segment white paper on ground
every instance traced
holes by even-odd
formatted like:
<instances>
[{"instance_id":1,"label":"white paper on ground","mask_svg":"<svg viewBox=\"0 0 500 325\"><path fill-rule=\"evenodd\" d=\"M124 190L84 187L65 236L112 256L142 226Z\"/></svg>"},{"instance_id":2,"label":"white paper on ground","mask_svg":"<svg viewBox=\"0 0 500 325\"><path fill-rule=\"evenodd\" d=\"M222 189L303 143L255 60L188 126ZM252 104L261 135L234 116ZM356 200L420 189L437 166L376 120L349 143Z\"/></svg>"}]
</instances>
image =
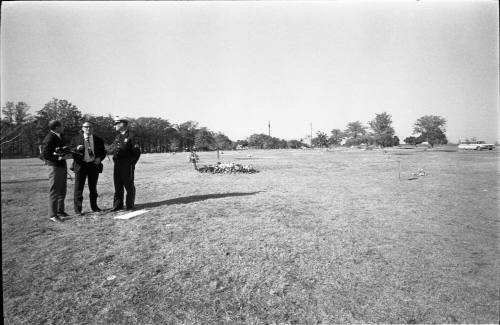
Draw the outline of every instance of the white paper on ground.
<instances>
[{"instance_id":1,"label":"white paper on ground","mask_svg":"<svg viewBox=\"0 0 500 325\"><path fill-rule=\"evenodd\" d=\"M145 213L149 211L147 210L141 209L143 210L139 210L128 213L114 217L114 219L129 219L134 217Z\"/></svg>"}]
</instances>

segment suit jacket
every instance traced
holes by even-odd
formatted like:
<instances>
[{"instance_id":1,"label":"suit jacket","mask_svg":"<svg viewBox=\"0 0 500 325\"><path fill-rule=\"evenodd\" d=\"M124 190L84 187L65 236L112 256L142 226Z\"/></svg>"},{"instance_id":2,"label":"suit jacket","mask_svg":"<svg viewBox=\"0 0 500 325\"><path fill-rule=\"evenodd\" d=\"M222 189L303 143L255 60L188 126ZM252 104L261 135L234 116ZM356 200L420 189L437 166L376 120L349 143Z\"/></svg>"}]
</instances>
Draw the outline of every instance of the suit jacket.
<instances>
[{"instance_id":1,"label":"suit jacket","mask_svg":"<svg viewBox=\"0 0 500 325\"><path fill-rule=\"evenodd\" d=\"M84 145L84 138L83 134L79 134L72 139L71 144L71 148L75 150L77 153L73 155L73 163L72 168L75 173L81 169L84 164L84 152L79 153L76 149L79 145ZM101 162L106 156L106 152L103 140L95 135L93 135L94 153L95 157L101 159Z\"/></svg>"},{"instance_id":2,"label":"suit jacket","mask_svg":"<svg viewBox=\"0 0 500 325\"><path fill-rule=\"evenodd\" d=\"M55 155L54 154L56 147L65 147L64 141L51 131L44 139L42 145L42 158L46 161L48 165L56 167L66 167L66 160L59 160L59 156Z\"/></svg>"}]
</instances>

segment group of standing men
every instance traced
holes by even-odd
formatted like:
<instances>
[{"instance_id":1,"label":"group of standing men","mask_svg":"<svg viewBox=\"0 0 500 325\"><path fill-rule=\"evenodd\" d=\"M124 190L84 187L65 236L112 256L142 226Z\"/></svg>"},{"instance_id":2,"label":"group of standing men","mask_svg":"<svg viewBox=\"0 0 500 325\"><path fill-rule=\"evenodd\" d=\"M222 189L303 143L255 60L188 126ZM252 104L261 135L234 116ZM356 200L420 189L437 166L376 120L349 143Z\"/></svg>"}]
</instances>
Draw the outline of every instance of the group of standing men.
<instances>
[{"instance_id":1,"label":"group of standing men","mask_svg":"<svg viewBox=\"0 0 500 325\"><path fill-rule=\"evenodd\" d=\"M63 137L64 126L60 120L54 120L49 123L50 132L44 139L42 147L42 157L49 167L49 217L51 221L60 222L69 215L65 211L64 201L66 196L67 186L67 159L73 159L72 169L75 173L74 196L74 210L76 215L83 215L82 211L83 193L85 182L88 181L90 205L93 212L98 212L102 211L97 204L97 186L99 175L103 170L102 161L107 155L103 139L93 134L93 125L89 122L83 123L81 133L72 139L68 151L61 150L66 147ZM117 134L114 141L109 150L113 154L114 168L113 176L114 184L113 212L124 208L124 190L126 190L125 206L127 210L133 209L135 200L135 193L134 176L135 166L141 153L134 140L134 134L128 130L128 119L118 118L113 122Z\"/></svg>"}]
</instances>

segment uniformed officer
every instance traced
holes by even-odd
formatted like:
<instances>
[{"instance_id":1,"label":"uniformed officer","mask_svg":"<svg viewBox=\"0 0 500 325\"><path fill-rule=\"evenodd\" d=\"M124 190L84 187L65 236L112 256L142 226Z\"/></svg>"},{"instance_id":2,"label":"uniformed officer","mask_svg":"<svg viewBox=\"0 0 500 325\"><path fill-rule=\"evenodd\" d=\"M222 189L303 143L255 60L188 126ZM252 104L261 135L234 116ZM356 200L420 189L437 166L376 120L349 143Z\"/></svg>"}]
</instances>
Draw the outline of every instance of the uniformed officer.
<instances>
[{"instance_id":1,"label":"uniformed officer","mask_svg":"<svg viewBox=\"0 0 500 325\"><path fill-rule=\"evenodd\" d=\"M124 195L124 188L126 191L125 206L127 210L133 209L135 200L135 196L134 175L135 167L140 155L140 150L137 144L135 144L134 134L128 130L128 120L124 118L116 118L114 126L117 134L113 144L114 178L114 190L115 188L113 207L112 211L117 211L123 209L124 205L123 199Z\"/></svg>"}]
</instances>

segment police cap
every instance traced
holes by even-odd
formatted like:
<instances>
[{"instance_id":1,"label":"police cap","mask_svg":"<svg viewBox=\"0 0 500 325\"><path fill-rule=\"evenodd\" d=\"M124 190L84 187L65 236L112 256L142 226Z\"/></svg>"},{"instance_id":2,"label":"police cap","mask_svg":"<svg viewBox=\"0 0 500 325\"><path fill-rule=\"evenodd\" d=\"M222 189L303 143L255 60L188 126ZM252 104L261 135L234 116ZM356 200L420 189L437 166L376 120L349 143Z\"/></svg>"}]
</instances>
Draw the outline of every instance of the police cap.
<instances>
[{"instance_id":1,"label":"police cap","mask_svg":"<svg viewBox=\"0 0 500 325\"><path fill-rule=\"evenodd\" d=\"M121 123L128 124L128 120L126 118L122 117L115 117L114 121L114 125L115 124Z\"/></svg>"}]
</instances>

